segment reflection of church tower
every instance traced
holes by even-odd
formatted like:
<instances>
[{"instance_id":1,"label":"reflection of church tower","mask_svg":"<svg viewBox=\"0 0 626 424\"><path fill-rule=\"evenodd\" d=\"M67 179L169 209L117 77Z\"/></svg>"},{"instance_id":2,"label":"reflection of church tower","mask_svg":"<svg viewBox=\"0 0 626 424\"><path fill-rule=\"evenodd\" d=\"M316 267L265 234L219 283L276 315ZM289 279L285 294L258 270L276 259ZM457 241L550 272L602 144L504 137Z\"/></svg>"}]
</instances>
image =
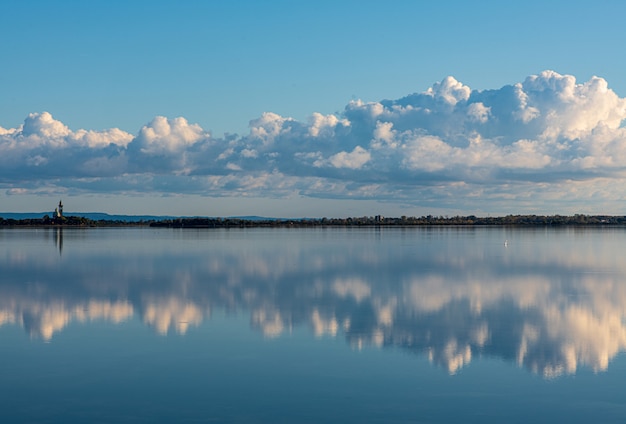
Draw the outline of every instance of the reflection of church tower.
<instances>
[{"instance_id":1,"label":"reflection of church tower","mask_svg":"<svg viewBox=\"0 0 626 424\"><path fill-rule=\"evenodd\" d=\"M59 254L62 255L63 245L63 227L61 226L56 228L55 237L55 243L59 251Z\"/></svg>"}]
</instances>

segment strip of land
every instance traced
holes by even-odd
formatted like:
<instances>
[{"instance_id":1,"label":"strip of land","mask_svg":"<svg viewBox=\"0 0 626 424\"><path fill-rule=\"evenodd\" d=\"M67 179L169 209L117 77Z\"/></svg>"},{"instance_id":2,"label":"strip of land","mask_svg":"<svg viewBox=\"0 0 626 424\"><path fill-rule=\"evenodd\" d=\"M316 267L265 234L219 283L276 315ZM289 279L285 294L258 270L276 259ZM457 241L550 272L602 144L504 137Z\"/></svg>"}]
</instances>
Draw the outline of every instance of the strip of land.
<instances>
[{"instance_id":1,"label":"strip of land","mask_svg":"<svg viewBox=\"0 0 626 424\"><path fill-rule=\"evenodd\" d=\"M626 216L590 215L577 214L572 216L554 215L509 215L500 217L450 216L393 217L371 216L340 218L313 218L291 219L257 218L253 219L239 218L191 217L140 220L136 221L103 219L97 220L79 216L72 216L32 218L24 219L0 218L0 227L20 226L55 227L147 226L154 227L179 228L241 228L264 227L357 227L378 226L382 227L401 226L407 227L412 226L626 226Z\"/></svg>"}]
</instances>

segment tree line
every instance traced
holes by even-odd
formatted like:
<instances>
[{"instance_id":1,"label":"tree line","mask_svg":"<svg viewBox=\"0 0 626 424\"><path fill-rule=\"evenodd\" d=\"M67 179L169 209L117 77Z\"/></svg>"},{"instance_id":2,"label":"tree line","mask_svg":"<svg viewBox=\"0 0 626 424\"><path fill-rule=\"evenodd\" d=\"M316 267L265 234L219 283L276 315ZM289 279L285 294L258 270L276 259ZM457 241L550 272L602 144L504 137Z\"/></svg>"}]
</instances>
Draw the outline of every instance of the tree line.
<instances>
[{"instance_id":1,"label":"tree line","mask_svg":"<svg viewBox=\"0 0 626 424\"><path fill-rule=\"evenodd\" d=\"M584 226L607 225L626 225L626 216L585 215L577 214L572 216L554 215L550 216L540 215L509 215L501 217L450 216L435 216L407 217L407 216L387 218L380 216L371 216L340 218L271 219L252 220L229 218L183 218L163 220L150 223L149 225L155 227L184 228L222 228L273 227L309 227L332 226L357 227L362 226L444 226L448 225L465 226Z\"/></svg>"},{"instance_id":2,"label":"tree line","mask_svg":"<svg viewBox=\"0 0 626 424\"><path fill-rule=\"evenodd\" d=\"M509 215L498 217L456 216L434 216L430 215L417 217L411 216L392 217L372 216L337 218L266 219L192 217L134 222L118 220L96 220L76 216L50 217L46 215L41 218L21 219L7 219L0 217L0 226L60 226L83 227L112 226L143 226L177 228L240 228L263 227L328 227L332 226L353 227L376 226L497 226L589 226L612 225L626 225L626 216L594 215L575 214L570 216L560 215Z\"/></svg>"}]
</instances>

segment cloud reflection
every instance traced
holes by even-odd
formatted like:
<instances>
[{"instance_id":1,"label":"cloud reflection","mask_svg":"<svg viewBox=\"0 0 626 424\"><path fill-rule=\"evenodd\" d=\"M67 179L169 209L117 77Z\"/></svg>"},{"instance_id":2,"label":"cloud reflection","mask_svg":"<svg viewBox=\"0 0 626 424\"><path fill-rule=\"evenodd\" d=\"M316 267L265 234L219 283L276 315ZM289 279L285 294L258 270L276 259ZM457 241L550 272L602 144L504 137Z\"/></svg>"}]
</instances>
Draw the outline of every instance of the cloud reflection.
<instances>
[{"instance_id":1,"label":"cloud reflection","mask_svg":"<svg viewBox=\"0 0 626 424\"><path fill-rule=\"evenodd\" d=\"M408 234L393 232L378 234L326 235L303 242L286 241L298 235L276 230L278 241L255 243L237 235L223 244L207 243L184 249L186 239L167 240L168 247L133 255L123 249L113 250L105 242L100 248L67 254L53 261L20 248L0 258L0 263L7 277L0 282L0 325L20 325L31 335L47 340L73 322L100 320L119 323L136 317L162 335L173 333L184 334L209 319L213 310L249 313L251 326L268 338L279 337L297 327L309 327L315 337L342 337L354 348L374 347L403 349L428 358L433 363L454 375L478 356L499 358L549 378L576 372L582 366L597 372L607 370L611 359L626 348L626 265L619 259L614 242L591 245L576 233L566 232L542 245L535 234L503 250L498 236L497 241L489 240L487 231L457 235L451 229L432 234L418 229ZM88 242L83 239L66 242L66 246ZM592 239L601 233L589 232ZM1 249L8 245L0 238ZM461 245L451 248L451 240Z\"/></svg>"},{"instance_id":2,"label":"cloud reflection","mask_svg":"<svg viewBox=\"0 0 626 424\"><path fill-rule=\"evenodd\" d=\"M160 334L164 335L173 330L179 334L185 334L189 326L197 326L202 322L204 315L201 307L185 300L174 297L163 299L150 299L143 306L142 311L143 322L152 327Z\"/></svg>"},{"instance_id":3,"label":"cloud reflection","mask_svg":"<svg viewBox=\"0 0 626 424\"><path fill-rule=\"evenodd\" d=\"M83 303L69 305L61 299L47 301L18 298L8 299L3 297L0 303L0 325L7 324L17 324L23 327L31 336L40 337L45 340L50 340L56 332L60 331L73 321L80 322L86 322L100 320L104 320L114 323L120 323L127 320L133 316L134 310L130 303L123 301L117 301L87 300Z\"/></svg>"}]
</instances>

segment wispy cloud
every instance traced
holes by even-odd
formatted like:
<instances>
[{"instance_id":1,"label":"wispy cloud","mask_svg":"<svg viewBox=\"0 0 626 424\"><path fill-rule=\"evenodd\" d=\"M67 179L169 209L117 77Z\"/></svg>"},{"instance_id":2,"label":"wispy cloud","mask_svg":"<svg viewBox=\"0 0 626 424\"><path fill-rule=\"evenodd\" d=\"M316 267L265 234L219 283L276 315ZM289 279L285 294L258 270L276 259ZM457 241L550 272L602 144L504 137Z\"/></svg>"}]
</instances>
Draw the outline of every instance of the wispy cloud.
<instances>
[{"instance_id":1,"label":"wispy cloud","mask_svg":"<svg viewBox=\"0 0 626 424\"><path fill-rule=\"evenodd\" d=\"M626 116L626 101L610 89L604 79L595 77L581 84L572 76L546 71L517 83L492 90L476 91L449 76L425 91L398 99L375 102L351 101L339 115L313 113L306 123L268 112L250 122L248 134L214 138L210 132L182 118L156 117L134 136L117 128L104 131L72 130L46 112L30 114L19 128L0 129L0 185L9 193L33 192L46 187L82 192L189 193L213 196L265 196L282 197L296 194L313 197L393 200L413 204L455 205L461 198L469 210L489 201L495 205L516 202L523 211L530 195L534 202L590 200L606 203L621 197L616 188L624 181L626 158L626 129L621 125Z\"/></svg>"}]
</instances>

